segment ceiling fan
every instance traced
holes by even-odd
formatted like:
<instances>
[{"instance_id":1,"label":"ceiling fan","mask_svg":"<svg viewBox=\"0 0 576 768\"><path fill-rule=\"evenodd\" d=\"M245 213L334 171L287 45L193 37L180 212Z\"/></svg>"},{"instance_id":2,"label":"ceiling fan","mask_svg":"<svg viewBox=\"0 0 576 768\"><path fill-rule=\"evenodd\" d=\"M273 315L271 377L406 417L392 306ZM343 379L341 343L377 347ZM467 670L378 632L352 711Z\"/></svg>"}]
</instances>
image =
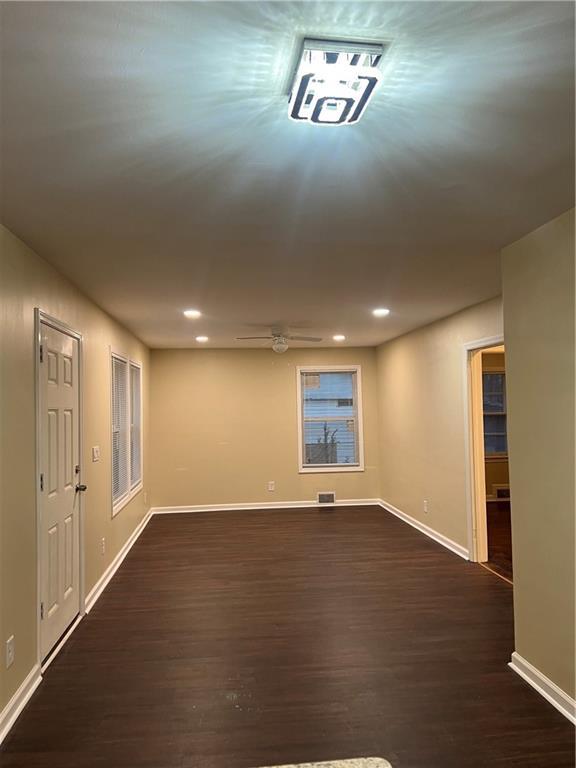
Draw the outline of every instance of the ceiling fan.
<instances>
[{"instance_id":1,"label":"ceiling fan","mask_svg":"<svg viewBox=\"0 0 576 768\"><path fill-rule=\"evenodd\" d=\"M260 336L250 336L236 337L236 340L272 340L272 347L273 351L279 354L286 352L289 346L289 341L321 342L323 339L319 337L287 334L277 328L272 328L270 335Z\"/></svg>"}]
</instances>

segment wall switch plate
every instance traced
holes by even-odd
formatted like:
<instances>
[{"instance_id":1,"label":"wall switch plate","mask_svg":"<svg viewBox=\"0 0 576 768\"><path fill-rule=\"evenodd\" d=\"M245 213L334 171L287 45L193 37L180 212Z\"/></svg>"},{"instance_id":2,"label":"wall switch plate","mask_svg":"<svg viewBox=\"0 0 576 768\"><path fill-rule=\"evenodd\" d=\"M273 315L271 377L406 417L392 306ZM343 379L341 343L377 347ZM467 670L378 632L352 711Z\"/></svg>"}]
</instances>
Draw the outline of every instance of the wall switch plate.
<instances>
[{"instance_id":1,"label":"wall switch plate","mask_svg":"<svg viewBox=\"0 0 576 768\"><path fill-rule=\"evenodd\" d=\"M424 500L423 503L423 511L426 515L428 512L428 500Z\"/></svg>"},{"instance_id":2,"label":"wall switch plate","mask_svg":"<svg viewBox=\"0 0 576 768\"><path fill-rule=\"evenodd\" d=\"M106 546L106 542L104 536L101 540L101 554L103 555L105 554Z\"/></svg>"},{"instance_id":3,"label":"wall switch plate","mask_svg":"<svg viewBox=\"0 0 576 768\"><path fill-rule=\"evenodd\" d=\"M274 492L275 490L275 481L271 480L273 481L268 481L267 486L267 490L270 492Z\"/></svg>"},{"instance_id":4,"label":"wall switch plate","mask_svg":"<svg viewBox=\"0 0 576 768\"><path fill-rule=\"evenodd\" d=\"M6 652L5 663L7 669L14 663L15 655L15 642L14 635L11 635L6 642Z\"/></svg>"},{"instance_id":5,"label":"wall switch plate","mask_svg":"<svg viewBox=\"0 0 576 768\"><path fill-rule=\"evenodd\" d=\"M97 445L92 447L92 461L97 463L100 459L100 447L101 446Z\"/></svg>"}]
</instances>

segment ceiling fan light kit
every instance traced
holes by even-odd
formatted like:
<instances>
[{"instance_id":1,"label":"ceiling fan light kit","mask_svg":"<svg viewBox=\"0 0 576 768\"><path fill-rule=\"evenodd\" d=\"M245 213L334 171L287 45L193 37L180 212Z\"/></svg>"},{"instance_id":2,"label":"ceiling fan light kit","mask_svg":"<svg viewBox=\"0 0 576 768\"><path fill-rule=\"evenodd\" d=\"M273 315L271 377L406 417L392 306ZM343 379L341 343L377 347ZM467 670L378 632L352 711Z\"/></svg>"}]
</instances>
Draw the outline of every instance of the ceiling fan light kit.
<instances>
[{"instance_id":1,"label":"ceiling fan light kit","mask_svg":"<svg viewBox=\"0 0 576 768\"><path fill-rule=\"evenodd\" d=\"M273 340L272 348L275 353L282 354L288 350L288 343L284 338L280 337Z\"/></svg>"},{"instance_id":2,"label":"ceiling fan light kit","mask_svg":"<svg viewBox=\"0 0 576 768\"><path fill-rule=\"evenodd\" d=\"M289 347L289 341L300 341L316 343L324 340L320 337L316 337L299 335L284 334L273 329L270 335L264 336L250 336L236 337L236 340L244 341L261 340L272 340L272 350L277 353L281 354L287 351Z\"/></svg>"}]
</instances>

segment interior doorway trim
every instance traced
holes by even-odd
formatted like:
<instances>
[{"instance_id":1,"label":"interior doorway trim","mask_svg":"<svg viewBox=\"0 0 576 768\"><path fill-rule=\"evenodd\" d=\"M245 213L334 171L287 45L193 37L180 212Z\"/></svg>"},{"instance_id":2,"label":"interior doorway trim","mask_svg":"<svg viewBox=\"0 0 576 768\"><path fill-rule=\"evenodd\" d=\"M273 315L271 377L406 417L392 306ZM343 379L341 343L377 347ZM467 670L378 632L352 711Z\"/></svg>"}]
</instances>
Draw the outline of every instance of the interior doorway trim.
<instances>
[{"instance_id":1,"label":"interior doorway trim","mask_svg":"<svg viewBox=\"0 0 576 768\"><path fill-rule=\"evenodd\" d=\"M83 494L78 494L79 500L79 614L60 641L51 650L43 664L41 645L41 606L42 584L41 555L42 549L41 534L42 530L41 511L42 504L40 484L41 460L41 440L40 351L42 340L41 324L46 325L71 337L78 342L78 380L79 384L78 401L79 413L78 417L80 474L79 481L82 477L83 456L83 335L65 323L51 316L39 308L34 309L34 379L35 401L35 460L36 544L37 548L36 561L36 655L38 668L45 669L59 651L77 625L80 618L85 615L85 534Z\"/></svg>"},{"instance_id":2,"label":"interior doorway trim","mask_svg":"<svg viewBox=\"0 0 576 768\"><path fill-rule=\"evenodd\" d=\"M479 512L479 503L476 490L476 482L478 461L475 438L478 432L474 428L474 421L478 414L474 414L471 406L473 395L474 375L478 372L473 370L475 352L504 344L504 334L500 334L490 337L486 337L463 343L462 350L463 386L465 445L465 469L466 503L468 527L468 547L470 560L476 562L480 560L480 549L486 547L487 530L478 530ZM483 512L485 521L485 508Z\"/></svg>"}]
</instances>

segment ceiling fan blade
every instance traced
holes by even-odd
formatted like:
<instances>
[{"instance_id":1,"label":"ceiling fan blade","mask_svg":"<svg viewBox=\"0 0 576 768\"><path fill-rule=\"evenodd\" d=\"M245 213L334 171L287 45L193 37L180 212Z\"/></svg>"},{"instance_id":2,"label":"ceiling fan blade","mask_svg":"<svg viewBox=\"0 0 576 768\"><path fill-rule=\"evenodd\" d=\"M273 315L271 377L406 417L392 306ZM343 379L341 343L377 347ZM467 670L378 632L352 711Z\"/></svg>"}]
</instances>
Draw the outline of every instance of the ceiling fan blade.
<instances>
[{"instance_id":1,"label":"ceiling fan blade","mask_svg":"<svg viewBox=\"0 0 576 768\"><path fill-rule=\"evenodd\" d=\"M236 337L236 340L267 340L275 338L272 336L247 336L245 337Z\"/></svg>"},{"instance_id":2,"label":"ceiling fan blade","mask_svg":"<svg viewBox=\"0 0 576 768\"><path fill-rule=\"evenodd\" d=\"M323 339L320 337L303 336L297 335L290 335L285 337L290 340L299 341L317 342L321 342Z\"/></svg>"}]
</instances>

